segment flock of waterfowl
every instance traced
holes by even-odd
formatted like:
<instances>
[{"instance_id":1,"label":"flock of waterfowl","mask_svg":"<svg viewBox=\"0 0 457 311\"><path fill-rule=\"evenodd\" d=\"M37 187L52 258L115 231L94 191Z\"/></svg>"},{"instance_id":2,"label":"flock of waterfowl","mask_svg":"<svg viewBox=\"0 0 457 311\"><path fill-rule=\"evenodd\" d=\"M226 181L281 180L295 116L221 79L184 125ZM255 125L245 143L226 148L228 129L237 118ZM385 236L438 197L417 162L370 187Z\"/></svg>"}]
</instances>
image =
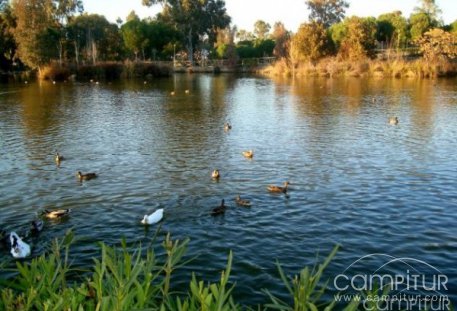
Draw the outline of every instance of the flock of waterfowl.
<instances>
[{"instance_id":1,"label":"flock of waterfowl","mask_svg":"<svg viewBox=\"0 0 457 311\"><path fill-rule=\"evenodd\" d=\"M0 240L3 245L10 245L11 249L10 252L13 257L18 259L30 256L31 252L31 248L14 230L8 234L4 231L0 229ZM50 219L62 219L69 216L72 210L70 209L60 209L52 210L44 209L41 213L42 217ZM163 217L163 209L158 209L150 215L145 215L141 222L146 225L154 224L160 221ZM36 235L44 229L44 221L40 219L36 219L31 222L31 228L26 232L24 236L27 237L30 235ZM80 170L75 174L80 182L91 180L97 178L97 174L92 172L83 174ZM66 158L57 152L55 153L54 159L57 166L60 167L61 164Z\"/></svg>"},{"instance_id":2,"label":"flock of waterfowl","mask_svg":"<svg viewBox=\"0 0 457 311\"><path fill-rule=\"evenodd\" d=\"M17 233L13 231L8 234L2 230L0 230L0 240L5 244L9 243L11 247L10 253L15 258L24 258L30 256L31 252L31 248ZM44 217L50 219L58 219L67 217L71 214L71 209L65 209L49 210L45 209L41 214ZM142 224L147 225L151 225L160 222L163 218L164 208L156 209L151 215L145 215L141 221ZM30 229L25 236L26 238L29 234L36 235L43 230L44 224L41 219L32 220ZM283 186L271 185L267 185L267 190L272 193L281 193L287 195L289 182L285 181ZM227 208L224 198L222 199L221 204L211 210L210 215L212 216L216 216L224 214ZM79 170L76 175L80 182L94 179L99 176L95 173L87 173L83 174ZM235 199L235 203L239 206L246 207L251 207L251 202L246 199L242 199L238 194ZM60 166L61 162L65 160L65 157L56 152L54 159L57 166ZM241 152L243 156L249 159L253 159L254 153L253 149ZM214 169L211 174L212 179L219 180L221 176L219 169ZM389 118L388 123L391 125L397 125L399 122L398 117L394 116ZM224 125L224 130L229 132L232 128L232 125L228 121ZM189 94L188 89L184 93ZM175 94L174 90L171 95Z\"/></svg>"}]
</instances>

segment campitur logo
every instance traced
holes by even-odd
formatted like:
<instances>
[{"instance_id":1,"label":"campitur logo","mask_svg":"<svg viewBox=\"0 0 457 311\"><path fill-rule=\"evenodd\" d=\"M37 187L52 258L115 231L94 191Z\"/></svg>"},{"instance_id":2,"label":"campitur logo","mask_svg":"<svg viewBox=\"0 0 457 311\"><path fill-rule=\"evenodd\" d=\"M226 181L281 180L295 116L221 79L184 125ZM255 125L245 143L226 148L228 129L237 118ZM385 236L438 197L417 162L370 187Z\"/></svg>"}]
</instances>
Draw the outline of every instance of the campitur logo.
<instances>
[{"instance_id":1,"label":"campitur logo","mask_svg":"<svg viewBox=\"0 0 457 311\"><path fill-rule=\"evenodd\" d=\"M424 261L408 257L399 258L386 254L376 253L364 256L354 261L341 273L335 276L333 280L333 286L339 293L334 295L335 302L348 303L355 300L359 302L365 310L451 310L451 302L447 293L448 289L448 277L435 267ZM374 266L373 262L377 262L376 268L368 273L366 271L366 266Z\"/></svg>"}]
</instances>

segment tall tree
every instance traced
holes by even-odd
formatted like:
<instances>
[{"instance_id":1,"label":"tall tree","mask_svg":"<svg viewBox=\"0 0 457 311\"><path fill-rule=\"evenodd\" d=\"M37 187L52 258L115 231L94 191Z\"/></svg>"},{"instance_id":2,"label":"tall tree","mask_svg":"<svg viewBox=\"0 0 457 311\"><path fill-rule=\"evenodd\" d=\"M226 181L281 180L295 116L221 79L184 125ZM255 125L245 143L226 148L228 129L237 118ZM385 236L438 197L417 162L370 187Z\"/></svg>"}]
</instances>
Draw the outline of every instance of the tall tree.
<instances>
[{"instance_id":1,"label":"tall tree","mask_svg":"<svg viewBox=\"0 0 457 311\"><path fill-rule=\"evenodd\" d=\"M161 3L163 7L161 16L161 20L169 22L177 28L185 37L185 44L190 62L193 63L193 54L195 45L205 37L207 37L210 45L213 45L216 39L217 28L226 28L230 23L230 17L226 14L225 2L222 0L143 0L143 5L150 6Z\"/></svg>"},{"instance_id":2,"label":"tall tree","mask_svg":"<svg viewBox=\"0 0 457 311\"><path fill-rule=\"evenodd\" d=\"M262 20L257 20L254 25L254 33L258 39L262 40L267 39L268 35L269 32L271 28L270 24L269 24Z\"/></svg>"},{"instance_id":3,"label":"tall tree","mask_svg":"<svg viewBox=\"0 0 457 311\"><path fill-rule=\"evenodd\" d=\"M396 11L380 15L377 20L378 27L377 28L377 37L378 41L382 41L387 42L388 46L392 47L399 48L406 42L407 38L407 33L408 27L407 22L400 11Z\"/></svg>"},{"instance_id":4,"label":"tall tree","mask_svg":"<svg viewBox=\"0 0 457 311\"><path fill-rule=\"evenodd\" d=\"M0 71L7 71L11 69L13 64L14 59L16 52L17 46L13 36L13 31L16 26L15 19L9 6L5 5L0 12Z\"/></svg>"},{"instance_id":5,"label":"tall tree","mask_svg":"<svg viewBox=\"0 0 457 311\"><path fill-rule=\"evenodd\" d=\"M244 29L239 29L236 35L238 41L250 41L254 40L254 34Z\"/></svg>"},{"instance_id":6,"label":"tall tree","mask_svg":"<svg viewBox=\"0 0 457 311\"><path fill-rule=\"evenodd\" d=\"M325 28L329 27L333 24L340 22L344 18L345 14L345 10L349 7L349 3L344 0L306 0L305 2L308 7L310 11L309 17L310 21L317 22L323 24Z\"/></svg>"},{"instance_id":7,"label":"tall tree","mask_svg":"<svg viewBox=\"0 0 457 311\"><path fill-rule=\"evenodd\" d=\"M339 54L343 59L352 60L357 60L374 56L374 49L376 45L376 20L373 18L362 18L354 16L353 17L346 19L344 23L346 28L346 34L340 45Z\"/></svg>"},{"instance_id":8,"label":"tall tree","mask_svg":"<svg viewBox=\"0 0 457 311\"><path fill-rule=\"evenodd\" d=\"M51 59L57 55L56 49L49 49L49 36L46 35L49 28L55 27L55 21L52 15L53 4L51 0L13 0L12 3L13 12L16 18L16 27L13 33L18 46L17 52L20 59L28 66L32 69L36 69L40 70L42 66L48 63Z\"/></svg>"},{"instance_id":9,"label":"tall tree","mask_svg":"<svg viewBox=\"0 0 457 311\"><path fill-rule=\"evenodd\" d=\"M317 61L324 56L325 56L328 49L328 42L326 30L323 24L318 22L311 22L302 24L296 34L292 37L291 41L290 54L292 62L295 63L298 61L303 60L309 61L313 63Z\"/></svg>"},{"instance_id":10,"label":"tall tree","mask_svg":"<svg viewBox=\"0 0 457 311\"><path fill-rule=\"evenodd\" d=\"M411 40L415 41L416 40L422 36L425 32L437 25L431 18L428 14L421 12L417 13L410 14L409 23Z\"/></svg>"},{"instance_id":11,"label":"tall tree","mask_svg":"<svg viewBox=\"0 0 457 311\"><path fill-rule=\"evenodd\" d=\"M147 26L145 22L138 19L140 18L127 18L128 22L121 27L121 31L123 38L125 46L127 49L134 53L136 61L138 58L138 53L142 52L143 58L144 60L144 49L148 43L147 30Z\"/></svg>"},{"instance_id":12,"label":"tall tree","mask_svg":"<svg viewBox=\"0 0 457 311\"><path fill-rule=\"evenodd\" d=\"M420 6L414 9L416 12L428 14L432 20L437 22L440 20L440 16L442 12L441 10L435 2L435 0L419 0L420 4Z\"/></svg>"},{"instance_id":13,"label":"tall tree","mask_svg":"<svg viewBox=\"0 0 457 311\"><path fill-rule=\"evenodd\" d=\"M290 35L289 33L282 22L276 22L273 27L272 36L272 38L275 42L275 46L273 52L274 56L281 58L286 57L288 54L290 39Z\"/></svg>"}]
</instances>

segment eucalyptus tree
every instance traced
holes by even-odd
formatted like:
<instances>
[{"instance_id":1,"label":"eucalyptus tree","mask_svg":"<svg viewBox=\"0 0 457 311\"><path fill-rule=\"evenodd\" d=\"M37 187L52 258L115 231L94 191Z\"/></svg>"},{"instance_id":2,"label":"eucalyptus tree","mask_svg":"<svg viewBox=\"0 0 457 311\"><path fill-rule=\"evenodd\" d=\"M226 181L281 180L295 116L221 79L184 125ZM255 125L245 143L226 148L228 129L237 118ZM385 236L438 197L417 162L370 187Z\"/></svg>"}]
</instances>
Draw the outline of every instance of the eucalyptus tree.
<instances>
[{"instance_id":1,"label":"eucalyptus tree","mask_svg":"<svg viewBox=\"0 0 457 311\"><path fill-rule=\"evenodd\" d=\"M315 22L322 24L326 28L330 27L333 24L340 22L345 16L345 10L349 7L349 3L344 0L306 0L305 2L310 12L309 16L309 20Z\"/></svg>"},{"instance_id":2,"label":"eucalyptus tree","mask_svg":"<svg viewBox=\"0 0 457 311\"><path fill-rule=\"evenodd\" d=\"M271 25L262 20L257 20L254 24L254 34L256 35L257 39L263 40L268 38L268 35L271 28Z\"/></svg>"},{"instance_id":3,"label":"eucalyptus tree","mask_svg":"<svg viewBox=\"0 0 457 311\"><path fill-rule=\"evenodd\" d=\"M420 4L420 6L419 7L415 7L414 10L419 13L424 13L428 15L431 19L434 22L439 24L440 16L442 12L441 10L435 2L435 0L419 0Z\"/></svg>"},{"instance_id":4,"label":"eucalyptus tree","mask_svg":"<svg viewBox=\"0 0 457 311\"><path fill-rule=\"evenodd\" d=\"M434 20L433 22L432 18L428 14L421 12L417 13L414 13L410 15L409 22L409 29L411 40L414 41L421 37L425 32L438 25L437 24Z\"/></svg>"},{"instance_id":5,"label":"eucalyptus tree","mask_svg":"<svg viewBox=\"0 0 457 311\"><path fill-rule=\"evenodd\" d=\"M226 11L225 5L225 1L221 0L142 0L143 5L148 6L159 4L163 6L162 12L159 16L162 21L167 22L174 26L178 31L182 33L190 62L193 63L193 52L196 44L206 38L211 46L215 44L218 29L222 29L228 26L231 20Z\"/></svg>"}]
</instances>

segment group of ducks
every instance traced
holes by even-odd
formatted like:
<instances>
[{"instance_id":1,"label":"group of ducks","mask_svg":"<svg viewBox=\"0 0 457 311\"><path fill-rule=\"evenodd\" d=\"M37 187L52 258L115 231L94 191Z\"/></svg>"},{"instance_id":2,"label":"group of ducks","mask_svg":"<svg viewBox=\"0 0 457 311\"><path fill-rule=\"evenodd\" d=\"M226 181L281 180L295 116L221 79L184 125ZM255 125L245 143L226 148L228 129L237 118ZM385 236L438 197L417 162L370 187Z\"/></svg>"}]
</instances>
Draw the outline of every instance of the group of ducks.
<instances>
[{"instance_id":1,"label":"group of ducks","mask_svg":"<svg viewBox=\"0 0 457 311\"><path fill-rule=\"evenodd\" d=\"M10 244L10 253L14 258L19 259L28 257L31 253L31 248L17 233L13 231L8 234L4 231L0 229L0 241L4 245ZM40 214L44 217L50 219L61 219L69 216L71 212L71 209L66 209L48 210L46 209ZM163 218L163 209L159 209L149 215L145 215L141 222L146 225L149 225L157 223ZM25 235L26 238L30 235L36 235L44 229L44 223L41 219L37 219L31 222L31 228ZM76 175L80 182L90 180L98 177L97 173L88 173L84 174L78 171ZM60 166L61 162L65 160L65 157L56 152L54 159L58 167Z\"/></svg>"},{"instance_id":2,"label":"group of ducks","mask_svg":"<svg viewBox=\"0 0 457 311\"><path fill-rule=\"evenodd\" d=\"M288 187L290 183L287 181L281 186L271 185L267 186L267 190L272 193L282 193L287 195ZM211 216L216 216L224 214L227 208L225 204L225 200L222 198L221 204L213 209L210 213ZM235 202L238 206L247 207L251 207L251 204L249 200L241 198L239 194L235 198ZM243 156L248 159L252 159L254 155L254 151L252 150L247 150L242 152ZM219 180L221 176L219 169L214 169L211 174L212 179ZM224 125L224 131L228 131L232 129L232 125L227 121Z\"/></svg>"},{"instance_id":3,"label":"group of ducks","mask_svg":"<svg viewBox=\"0 0 457 311\"><path fill-rule=\"evenodd\" d=\"M24 258L28 257L31 253L31 247L14 231L8 234L2 230L0 230L0 241L4 244L8 244L8 238L11 248L10 252L13 257L17 259ZM46 209L41 213L45 217L51 219L63 218L69 215L72 209L46 210ZM37 235L43 230L44 226L44 222L40 219L36 219L31 222L31 226L30 231L26 232L25 237L27 237L30 235Z\"/></svg>"}]
</instances>

